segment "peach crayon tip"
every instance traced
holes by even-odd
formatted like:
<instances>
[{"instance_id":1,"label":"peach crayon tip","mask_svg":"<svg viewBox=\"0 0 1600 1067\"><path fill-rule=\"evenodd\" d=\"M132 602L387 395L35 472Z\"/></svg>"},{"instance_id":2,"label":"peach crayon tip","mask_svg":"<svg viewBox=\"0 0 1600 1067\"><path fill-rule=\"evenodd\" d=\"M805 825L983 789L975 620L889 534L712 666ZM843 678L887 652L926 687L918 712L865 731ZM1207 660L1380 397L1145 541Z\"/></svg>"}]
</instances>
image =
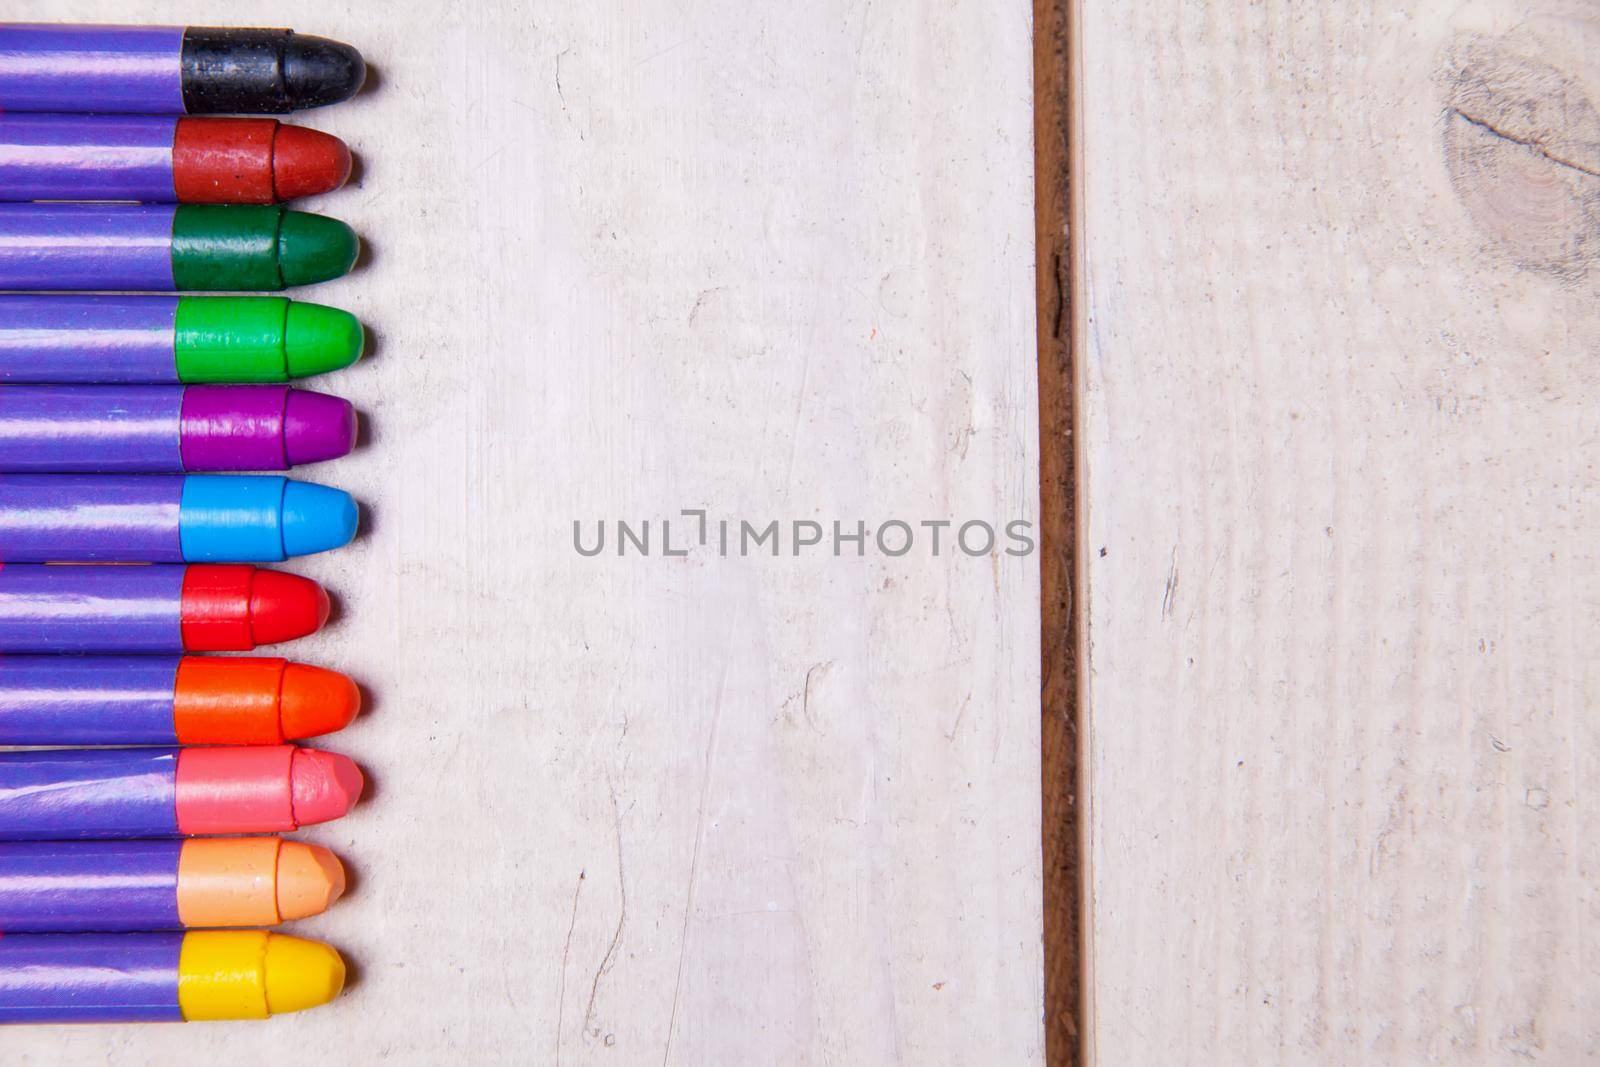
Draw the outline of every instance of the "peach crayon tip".
<instances>
[{"instance_id":1,"label":"peach crayon tip","mask_svg":"<svg viewBox=\"0 0 1600 1067\"><path fill-rule=\"evenodd\" d=\"M283 841L277 859L276 882L277 910L282 921L292 921L320 914L342 897L346 887L346 877L343 865L334 853L322 846L296 841Z\"/></svg>"}]
</instances>

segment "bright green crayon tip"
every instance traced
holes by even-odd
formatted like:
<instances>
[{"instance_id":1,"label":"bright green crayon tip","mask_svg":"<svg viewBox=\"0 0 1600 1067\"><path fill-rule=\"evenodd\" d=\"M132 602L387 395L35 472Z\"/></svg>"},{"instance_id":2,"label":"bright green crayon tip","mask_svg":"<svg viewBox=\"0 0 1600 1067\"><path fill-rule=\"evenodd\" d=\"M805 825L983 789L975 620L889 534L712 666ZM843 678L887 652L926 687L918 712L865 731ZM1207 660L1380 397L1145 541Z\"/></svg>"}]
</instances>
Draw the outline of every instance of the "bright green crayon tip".
<instances>
[{"instance_id":1,"label":"bright green crayon tip","mask_svg":"<svg viewBox=\"0 0 1600 1067\"><path fill-rule=\"evenodd\" d=\"M276 297L240 296L179 297L174 326L174 355L178 380L190 383L275 382L338 370L355 362L362 355L364 336L362 325L354 316L340 309Z\"/></svg>"},{"instance_id":2,"label":"bright green crayon tip","mask_svg":"<svg viewBox=\"0 0 1600 1067\"><path fill-rule=\"evenodd\" d=\"M298 378L321 374L345 368L360 359L364 348L364 330L359 320L347 311L314 303L291 302L288 307L285 329L284 350L288 376Z\"/></svg>"},{"instance_id":3,"label":"bright green crayon tip","mask_svg":"<svg viewBox=\"0 0 1600 1067\"><path fill-rule=\"evenodd\" d=\"M359 249L359 241L354 231L342 221L324 216L291 210L284 213L278 236L278 259L283 285L287 287L318 283L343 276L353 268Z\"/></svg>"}]
</instances>

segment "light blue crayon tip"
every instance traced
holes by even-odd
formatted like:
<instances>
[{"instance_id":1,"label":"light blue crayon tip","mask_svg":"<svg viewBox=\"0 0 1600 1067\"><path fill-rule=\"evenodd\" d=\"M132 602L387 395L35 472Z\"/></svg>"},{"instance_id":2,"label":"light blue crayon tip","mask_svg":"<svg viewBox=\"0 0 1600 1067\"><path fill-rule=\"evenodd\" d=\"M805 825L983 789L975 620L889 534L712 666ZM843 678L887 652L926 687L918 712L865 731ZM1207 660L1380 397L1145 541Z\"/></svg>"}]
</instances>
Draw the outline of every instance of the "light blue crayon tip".
<instances>
[{"instance_id":1,"label":"light blue crayon tip","mask_svg":"<svg viewBox=\"0 0 1600 1067\"><path fill-rule=\"evenodd\" d=\"M329 487L272 476L239 475L186 475L179 518L182 555L189 562L277 562L290 557L326 551L345 545L356 535L359 508L349 494Z\"/></svg>"},{"instance_id":2,"label":"light blue crayon tip","mask_svg":"<svg viewBox=\"0 0 1600 1067\"><path fill-rule=\"evenodd\" d=\"M306 555L338 548L349 543L356 536L359 520L359 510L353 498L347 492L318 484L289 480L285 488L282 505L282 544L286 556Z\"/></svg>"}]
</instances>

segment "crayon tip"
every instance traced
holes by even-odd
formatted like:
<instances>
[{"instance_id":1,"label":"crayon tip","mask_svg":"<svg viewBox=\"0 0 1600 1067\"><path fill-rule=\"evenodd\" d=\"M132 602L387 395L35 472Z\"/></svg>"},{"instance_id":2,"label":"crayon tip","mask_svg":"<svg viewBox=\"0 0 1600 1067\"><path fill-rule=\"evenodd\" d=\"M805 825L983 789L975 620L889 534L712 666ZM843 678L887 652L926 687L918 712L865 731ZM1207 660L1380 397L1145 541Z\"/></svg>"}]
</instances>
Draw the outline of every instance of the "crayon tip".
<instances>
[{"instance_id":1,"label":"crayon tip","mask_svg":"<svg viewBox=\"0 0 1600 1067\"><path fill-rule=\"evenodd\" d=\"M345 974L344 962L331 947L293 937L257 930L190 930L182 936L178 962L178 1008L186 1021L254 1019L315 1006L332 1000L342 990Z\"/></svg>"},{"instance_id":2,"label":"crayon tip","mask_svg":"<svg viewBox=\"0 0 1600 1067\"><path fill-rule=\"evenodd\" d=\"M287 394L284 421L284 444L287 461L291 466L319 462L345 456L354 448L357 430L356 412L347 400L321 393L292 389Z\"/></svg>"},{"instance_id":3,"label":"crayon tip","mask_svg":"<svg viewBox=\"0 0 1600 1067\"><path fill-rule=\"evenodd\" d=\"M364 328L356 317L343 310L313 303L295 301L289 304L285 323L284 352L288 376L296 378L305 377L342 369L358 361L364 350Z\"/></svg>"},{"instance_id":4,"label":"crayon tip","mask_svg":"<svg viewBox=\"0 0 1600 1067\"><path fill-rule=\"evenodd\" d=\"M345 101L357 93L365 82L366 68L361 54L351 46L312 35L291 34L286 41L283 56L283 75L285 88L296 109L316 107Z\"/></svg>"},{"instance_id":5,"label":"crayon tip","mask_svg":"<svg viewBox=\"0 0 1600 1067\"><path fill-rule=\"evenodd\" d=\"M307 555L342 547L354 539L359 521L359 510L354 500L348 493L328 486L286 479L281 506L282 549L286 557Z\"/></svg>"},{"instance_id":6,"label":"crayon tip","mask_svg":"<svg viewBox=\"0 0 1600 1067\"><path fill-rule=\"evenodd\" d=\"M256 569L251 577L249 615L252 640L257 646L300 638L316 632L324 625L331 611L331 605L325 589L315 582L299 575L267 569Z\"/></svg>"},{"instance_id":7,"label":"crayon tip","mask_svg":"<svg viewBox=\"0 0 1600 1067\"><path fill-rule=\"evenodd\" d=\"M301 747L294 752L290 771L293 815L297 826L318 824L342 817L355 805L364 788L364 778L356 764L344 755Z\"/></svg>"},{"instance_id":8,"label":"crayon tip","mask_svg":"<svg viewBox=\"0 0 1600 1067\"><path fill-rule=\"evenodd\" d=\"M265 991L268 1012L274 1015L320 1006L334 1000L343 989L346 976L345 964L336 950L326 944L286 935L267 933L262 966L265 973Z\"/></svg>"},{"instance_id":9,"label":"crayon tip","mask_svg":"<svg viewBox=\"0 0 1600 1067\"><path fill-rule=\"evenodd\" d=\"M359 713L361 702L360 690L351 679L338 672L299 663L290 663L285 666L279 690L279 710L281 729L284 737L297 739L317 736L337 731L349 725Z\"/></svg>"},{"instance_id":10,"label":"crayon tip","mask_svg":"<svg viewBox=\"0 0 1600 1067\"><path fill-rule=\"evenodd\" d=\"M286 124L278 124L273 139L272 165L273 169L273 189L276 199L283 201L332 191L344 185L351 173L352 159L348 146L338 138L318 130Z\"/></svg>"},{"instance_id":11,"label":"crayon tip","mask_svg":"<svg viewBox=\"0 0 1600 1067\"><path fill-rule=\"evenodd\" d=\"M346 886L345 870L336 855L324 847L297 841L283 841L278 851L276 874L276 898L278 915L282 921L293 921L323 913L344 894Z\"/></svg>"},{"instance_id":12,"label":"crayon tip","mask_svg":"<svg viewBox=\"0 0 1600 1067\"><path fill-rule=\"evenodd\" d=\"M318 283L343 276L353 268L359 249L359 241L354 231L343 222L326 216L292 210L284 212L278 234L278 264L283 286L288 287Z\"/></svg>"}]
</instances>

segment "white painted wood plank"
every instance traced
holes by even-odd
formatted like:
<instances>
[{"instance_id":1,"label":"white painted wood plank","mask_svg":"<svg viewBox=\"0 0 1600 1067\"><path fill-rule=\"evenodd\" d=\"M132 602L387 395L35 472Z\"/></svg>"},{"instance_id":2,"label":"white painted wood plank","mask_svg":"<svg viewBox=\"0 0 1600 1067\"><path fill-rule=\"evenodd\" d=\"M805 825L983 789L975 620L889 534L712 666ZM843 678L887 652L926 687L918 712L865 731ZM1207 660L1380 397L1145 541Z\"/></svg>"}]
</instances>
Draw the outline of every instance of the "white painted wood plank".
<instances>
[{"instance_id":1,"label":"white painted wood plank","mask_svg":"<svg viewBox=\"0 0 1600 1067\"><path fill-rule=\"evenodd\" d=\"M1596 10L1593 5L1485 0L1469 4L1323 5L1287 4L1082 5L1083 215L1088 627L1089 1019L1096 1063L1580 1063L1600 1055L1600 974L1589 942L1597 914L1595 825L1597 584L1596 321Z\"/></svg>"},{"instance_id":2,"label":"white painted wood plank","mask_svg":"<svg viewBox=\"0 0 1600 1067\"><path fill-rule=\"evenodd\" d=\"M347 950L360 980L337 1006L267 1025L3 1031L4 1062L282 1064L291 1040L345 1063L1031 1063L1042 1059L1038 751L1038 579L1034 558L933 556L583 559L572 549L572 520L672 517L686 507L737 520L1033 519L1037 501L1029 6L961 1L919 11L883 4L264 3L19 1L6 18L292 25L358 44L378 71L375 92L301 120L347 137L362 158L362 182L314 205L351 221L371 242L371 263L348 280L304 293L360 312L379 337L375 358L328 381L370 415L371 447L312 475L350 487L369 505L370 529L355 548L300 568L326 580L344 604L337 624L293 654L354 672L375 691L377 708L331 747L356 755L376 778L376 797L349 820L309 835L342 851L358 873L352 898L306 928Z\"/></svg>"}]
</instances>

